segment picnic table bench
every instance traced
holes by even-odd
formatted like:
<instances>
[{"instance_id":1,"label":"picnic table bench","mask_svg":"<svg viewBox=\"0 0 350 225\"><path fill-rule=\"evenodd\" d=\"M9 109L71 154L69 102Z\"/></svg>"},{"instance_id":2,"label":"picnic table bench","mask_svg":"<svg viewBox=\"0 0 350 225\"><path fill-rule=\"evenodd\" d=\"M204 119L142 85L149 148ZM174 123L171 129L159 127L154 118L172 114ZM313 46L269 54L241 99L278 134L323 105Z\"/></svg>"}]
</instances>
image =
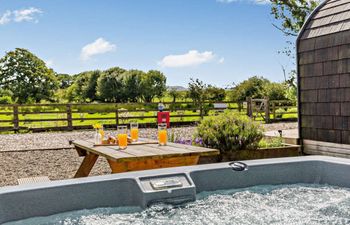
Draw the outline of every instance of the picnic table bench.
<instances>
[{"instance_id":1,"label":"picnic table bench","mask_svg":"<svg viewBox=\"0 0 350 225\"><path fill-rule=\"evenodd\" d=\"M118 146L95 146L93 140L81 140L71 141L80 156L84 158L79 168L74 177L76 178L88 176L99 156L106 158L113 173L151 169L182 166L193 165L197 164L200 156L210 156L219 154L218 150L194 146L171 143L169 143L165 146L159 146L156 141L148 139L139 139L143 144L136 143L134 144L129 144L127 148L120 151Z\"/></svg>"}]
</instances>

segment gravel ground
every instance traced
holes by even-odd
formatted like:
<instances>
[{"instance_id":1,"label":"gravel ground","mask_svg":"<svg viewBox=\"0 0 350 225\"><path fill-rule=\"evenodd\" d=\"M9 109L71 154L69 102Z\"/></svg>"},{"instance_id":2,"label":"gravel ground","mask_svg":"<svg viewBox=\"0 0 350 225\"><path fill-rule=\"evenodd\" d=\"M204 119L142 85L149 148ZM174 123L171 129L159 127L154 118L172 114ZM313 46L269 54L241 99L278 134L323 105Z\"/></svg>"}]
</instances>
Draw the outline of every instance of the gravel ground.
<instances>
[{"instance_id":1,"label":"gravel ground","mask_svg":"<svg viewBox=\"0 0 350 225\"><path fill-rule=\"evenodd\" d=\"M77 131L75 132L22 134L0 135L0 186L13 185L17 185L17 179L22 178L36 176L47 176L52 180L68 179L73 177L79 166L82 160L77 154L74 149L64 149L70 147L67 141L77 139L92 139L94 131ZM106 174L110 174L110 168L104 158L99 158L91 172L91 176ZM266 131L293 129L297 128L297 123L277 123L273 124L264 125ZM194 130L194 127L185 127L181 128L172 128L176 136L180 136L186 138L190 138ZM140 137L156 138L156 129L140 129ZM43 150L55 148L57 150Z\"/></svg>"},{"instance_id":2,"label":"gravel ground","mask_svg":"<svg viewBox=\"0 0 350 225\"><path fill-rule=\"evenodd\" d=\"M0 135L0 151L14 151L29 150L52 149L60 149L69 148L73 147L69 145L69 140L86 139L93 139L94 135L94 131L74 131L72 132L56 132L38 133L18 134L14 134ZM194 130L194 127L184 127L180 128L173 128L172 130L176 137L180 135L186 138L191 138L192 134ZM156 129L140 129L140 137L151 138L156 139ZM105 132L113 135L116 131L112 130L110 131Z\"/></svg>"}]
</instances>

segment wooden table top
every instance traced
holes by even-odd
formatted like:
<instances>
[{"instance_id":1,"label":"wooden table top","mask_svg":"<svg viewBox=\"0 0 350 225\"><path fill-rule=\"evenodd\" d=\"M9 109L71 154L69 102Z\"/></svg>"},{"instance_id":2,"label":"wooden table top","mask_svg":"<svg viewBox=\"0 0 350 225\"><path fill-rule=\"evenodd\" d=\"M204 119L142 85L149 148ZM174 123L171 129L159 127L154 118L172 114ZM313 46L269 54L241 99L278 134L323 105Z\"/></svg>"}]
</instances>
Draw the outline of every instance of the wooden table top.
<instances>
[{"instance_id":1,"label":"wooden table top","mask_svg":"<svg viewBox=\"0 0 350 225\"><path fill-rule=\"evenodd\" d=\"M150 158L155 159L159 158L163 158L183 156L209 156L218 155L219 151L215 149L211 149L202 147L179 144L173 143L169 143L165 146L160 146L154 143L156 141L147 139L141 139L141 141L145 141L149 140L150 143L139 145L141 144L129 144L127 148L121 151L118 146L94 146L93 140L76 140L71 143L78 149L84 150L104 157L110 160L118 162L123 162L140 160Z\"/></svg>"}]
</instances>

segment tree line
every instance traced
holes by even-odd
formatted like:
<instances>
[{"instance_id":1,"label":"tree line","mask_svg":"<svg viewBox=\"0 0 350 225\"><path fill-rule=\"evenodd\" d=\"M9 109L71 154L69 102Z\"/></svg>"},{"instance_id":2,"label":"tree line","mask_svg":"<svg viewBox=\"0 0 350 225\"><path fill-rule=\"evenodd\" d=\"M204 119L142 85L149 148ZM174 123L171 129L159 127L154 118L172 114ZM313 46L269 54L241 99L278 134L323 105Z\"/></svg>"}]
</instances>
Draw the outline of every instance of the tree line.
<instances>
[{"instance_id":1,"label":"tree line","mask_svg":"<svg viewBox=\"0 0 350 225\"><path fill-rule=\"evenodd\" d=\"M166 78L164 74L159 71L153 70L146 72L138 70L126 70L119 67L114 67L101 72L99 70L83 72L72 77L66 74L58 74L62 86L68 83L72 84L61 94L63 99L65 99L71 102L92 102L96 101L103 102L151 102L156 97L162 97L166 89Z\"/></svg>"},{"instance_id":2,"label":"tree line","mask_svg":"<svg viewBox=\"0 0 350 225\"><path fill-rule=\"evenodd\" d=\"M226 89L207 84L198 79L191 79L189 83L186 91L180 91L175 88L167 88L166 83L166 77L162 72L155 70L151 70L147 72L139 70L128 70L118 67L114 67L103 71L99 70L89 71L83 72L75 75L63 74L57 74L51 69L47 68L45 62L26 49L18 48L10 52L0 59L0 103L22 103L73 102L85 103L94 102L110 102L114 103L119 102L152 102L156 97L159 101L167 95L174 102L185 99L190 99L195 103L206 101L220 101L229 100L237 102L241 102L245 101L247 97L258 98L268 97L272 100L288 100L296 101L296 85L286 82L279 83L270 81L262 77L254 76L248 79Z\"/></svg>"},{"instance_id":3,"label":"tree line","mask_svg":"<svg viewBox=\"0 0 350 225\"><path fill-rule=\"evenodd\" d=\"M99 70L83 72L75 75L63 74L58 74L54 71L46 66L45 62L26 49L17 48L13 51L8 52L5 56L0 59L0 103L20 103L61 102L92 102L96 101L103 102L136 102L141 101L146 102L150 102L156 97L162 97L166 90L166 77L162 72L155 70L144 72L140 70L126 70L119 67L115 67L102 71Z\"/></svg>"}]
</instances>

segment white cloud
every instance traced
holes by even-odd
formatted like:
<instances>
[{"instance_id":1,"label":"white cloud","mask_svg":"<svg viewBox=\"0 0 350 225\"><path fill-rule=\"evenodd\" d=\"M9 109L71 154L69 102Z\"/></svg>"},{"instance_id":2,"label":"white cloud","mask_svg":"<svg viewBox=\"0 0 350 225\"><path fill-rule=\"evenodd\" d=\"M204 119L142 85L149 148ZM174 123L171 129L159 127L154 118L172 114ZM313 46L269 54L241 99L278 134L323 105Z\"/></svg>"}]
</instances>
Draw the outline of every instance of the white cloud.
<instances>
[{"instance_id":1,"label":"white cloud","mask_svg":"<svg viewBox=\"0 0 350 225\"><path fill-rule=\"evenodd\" d=\"M8 23L11 21L11 17L10 19L12 12L8 10L0 17L0 25L3 25Z\"/></svg>"},{"instance_id":2,"label":"white cloud","mask_svg":"<svg viewBox=\"0 0 350 225\"><path fill-rule=\"evenodd\" d=\"M215 56L212 51L206 51L202 52L202 53L196 50L190 50L189 52L181 55L169 55L164 57L159 63L162 67L183 67L199 65L205 63L209 62L213 60Z\"/></svg>"},{"instance_id":3,"label":"white cloud","mask_svg":"<svg viewBox=\"0 0 350 225\"><path fill-rule=\"evenodd\" d=\"M242 2L248 3L259 4L269 4L270 2L270 0L216 0L217 2L224 3Z\"/></svg>"},{"instance_id":4,"label":"white cloud","mask_svg":"<svg viewBox=\"0 0 350 225\"><path fill-rule=\"evenodd\" d=\"M95 55L102 54L109 52L115 51L116 47L116 45L110 43L102 38L98 38L98 39L91 43L83 47L81 51L81 59L83 60L87 60L91 58L91 57Z\"/></svg>"},{"instance_id":5,"label":"white cloud","mask_svg":"<svg viewBox=\"0 0 350 225\"><path fill-rule=\"evenodd\" d=\"M223 57L219 59L218 62L220 64L224 63L225 59L224 57Z\"/></svg>"},{"instance_id":6,"label":"white cloud","mask_svg":"<svg viewBox=\"0 0 350 225\"><path fill-rule=\"evenodd\" d=\"M12 11L8 10L2 15L0 17L0 25L3 25L12 22L18 22L16 23L25 22L33 22L37 23L38 21L38 19L36 17L37 15L42 13L42 11L40 9L32 7L29 8L20 10L16 10Z\"/></svg>"},{"instance_id":7,"label":"white cloud","mask_svg":"<svg viewBox=\"0 0 350 225\"><path fill-rule=\"evenodd\" d=\"M17 10L13 11L14 17L14 21L17 22L21 22L25 21L29 22L31 21L38 22L38 20L34 17L38 14L40 14L43 12L40 9L32 7L29 8L21 10Z\"/></svg>"}]
</instances>

